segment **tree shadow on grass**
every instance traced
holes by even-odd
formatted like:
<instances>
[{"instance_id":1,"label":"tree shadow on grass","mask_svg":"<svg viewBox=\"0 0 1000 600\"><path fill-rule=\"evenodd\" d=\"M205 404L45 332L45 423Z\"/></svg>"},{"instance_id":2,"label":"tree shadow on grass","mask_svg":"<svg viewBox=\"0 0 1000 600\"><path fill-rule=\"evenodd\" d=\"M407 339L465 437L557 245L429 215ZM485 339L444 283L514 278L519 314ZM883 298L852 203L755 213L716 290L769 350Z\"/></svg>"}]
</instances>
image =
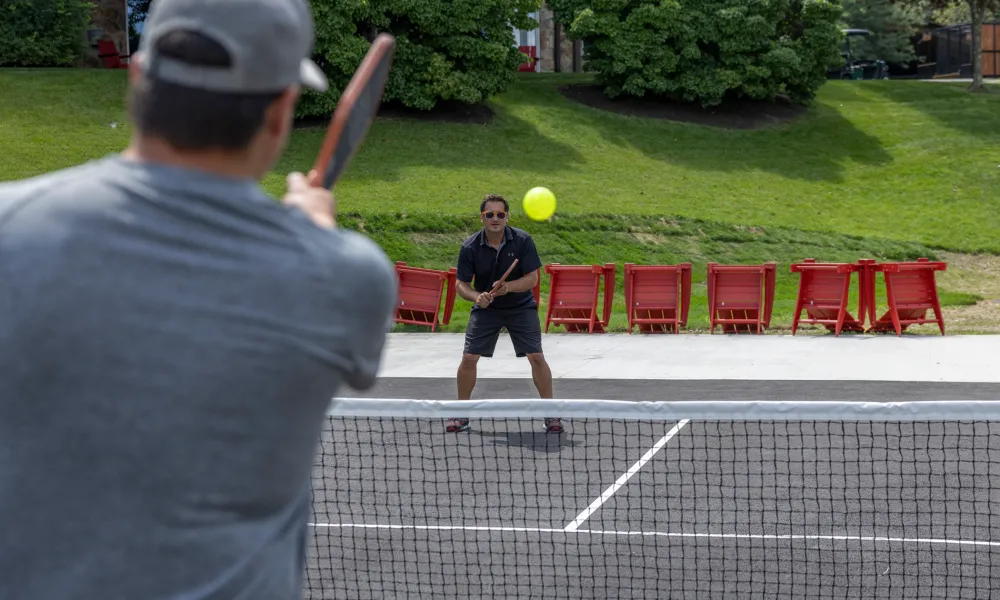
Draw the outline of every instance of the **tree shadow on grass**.
<instances>
[{"instance_id":1,"label":"tree shadow on grass","mask_svg":"<svg viewBox=\"0 0 1000 600\"><path fill-rule=\"evenodd\" d=\"M1000 86L995 85L987 86L993 93L971 93L967 91L968 83L923 82L917 81L865 82L864 90L877 94L893 102L918 111L944 126L991 142L1000 138L1000 119L996 117L1000 111Z\"/></svg>"},{"instance_id":2,"label":"tree shadow on grass","mask_svg":"<svg viewBox=\"0 0 1000 600\"><path fill-rule=\"evenodd\" d=\"M577 149L543 135L533 123L517 116L500 103L490 103L493 115L486 124L473 117L461 122L442 117L439 113L421 119L394 109L376 120L345 175L345 180L360 181L402 181L408 168L467 169L485 169L542 176L572 168L583 161L583 157ZM318 153L326 127L325 123L317 123L311 128L297 131L295 145L289 151L290 160L307 163ZM474 111L474 116L482 116L482 111Z\"/></svg>"},{"instance_id":3,"label":"tree shadow on grass","mask_svg":"<svg viewBox=\"0 0 1000 600\"><path fill-rule=\"evenodd\" d=\"M882 146L880 140L860 130L832 106L817 100L802 114L783 124L755 128L733 129L702 124L709 119L700 119L699 124L683 123L662 118L645 118L625 116L565 99L561 106L552 106L553 117L569 123L588 126L599 132L602 137L615 145L632 148L653 159L706 171L719 171L732 173L760 171L773 173L787 178L816 182L842 182L846 167L852 162L868 166L882 166L891 162L892 157ZM729 113L721 121L734 120Z\"/></svg>"}]
</instances>

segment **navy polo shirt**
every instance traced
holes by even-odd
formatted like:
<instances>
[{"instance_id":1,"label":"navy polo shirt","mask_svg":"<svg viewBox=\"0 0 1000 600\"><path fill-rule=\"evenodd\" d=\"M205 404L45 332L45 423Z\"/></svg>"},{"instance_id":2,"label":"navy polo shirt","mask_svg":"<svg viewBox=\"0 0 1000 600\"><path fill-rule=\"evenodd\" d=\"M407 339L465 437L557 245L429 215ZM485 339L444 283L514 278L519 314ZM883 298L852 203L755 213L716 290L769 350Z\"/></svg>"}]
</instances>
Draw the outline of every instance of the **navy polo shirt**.
<instances>
[{"instance_id":1,"label":"navy polo shirt","mask_svg":"<svg viewBox=\"0 0 1000 600\"><path fill-rule=\"evenodd\" d=\"M506 226L503 239L499 248L495 250L487 241L484 228L464 241L460 250L457 268L457 280L472 284L473 289L479 292L488 292L495 281L500 279L516 258L520 261L507 277L508 282L518 279L529 273L541 268L542 264L531 236L521 229ZM523 292L510 292L497 298L490 304L489 309L535 308L537 305L530 289ZM474 304L472 310L482 310Z\"/></svg>"}]
</instances>

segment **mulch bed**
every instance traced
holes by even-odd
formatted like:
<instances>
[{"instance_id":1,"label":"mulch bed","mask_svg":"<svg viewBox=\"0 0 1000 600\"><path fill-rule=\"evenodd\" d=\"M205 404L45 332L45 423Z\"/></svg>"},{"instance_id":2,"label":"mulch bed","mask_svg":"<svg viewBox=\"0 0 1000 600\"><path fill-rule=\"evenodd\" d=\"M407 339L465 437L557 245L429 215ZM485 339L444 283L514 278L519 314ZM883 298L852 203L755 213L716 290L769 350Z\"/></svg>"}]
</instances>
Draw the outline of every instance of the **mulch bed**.
<instances>
[{"instance_id":1,"label":"mulch bed","mask_svg":"<svg viewBox=\"0 0 1000 600\"><path fill-rule=\"evenodd\" d=\"M486 104L472 105L458 102L442 101L437 104L434 109L427 111L412 109L396 104L383 104L380 108L377 118L388 119L398 119L431 122L480 125L489 123L495 114ZM296 127L325 127L329 122L330 117L310 117L296 121Z\"/></svg>"},{"instance_id":2,"label":"mulch bed","mask_svg":"<svg viewBox=\"0 0 1000 600\"><path fill-rule=\"evenodd\" d=\"M669 120L730 129L755 129L792 121L806 112L806 107L781 99L771 102L766 101L744 100L731 101L715 107L704 108L698 103L692 104L651 97L636 98L632 97L607 98L600 87L594 84L576 84L559 87L561 94L568 99L593 108L630 116Z\"/></svg>"}]
</instances>

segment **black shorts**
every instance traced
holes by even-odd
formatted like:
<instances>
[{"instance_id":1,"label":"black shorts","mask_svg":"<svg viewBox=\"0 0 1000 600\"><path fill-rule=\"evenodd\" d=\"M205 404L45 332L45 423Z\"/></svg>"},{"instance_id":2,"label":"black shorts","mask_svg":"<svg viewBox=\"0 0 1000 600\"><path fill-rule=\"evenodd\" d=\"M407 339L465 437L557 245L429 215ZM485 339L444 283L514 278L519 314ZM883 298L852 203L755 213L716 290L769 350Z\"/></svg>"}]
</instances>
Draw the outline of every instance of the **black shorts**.
<instances>
[{"instance_id":1,"label":"black shorts","mask_svg":"<svg viewBox=\"0 0 1000 600\"><path fill-rule=\"evenodd\" d=\"M530 354L542 352L541 331L538 312L535 306L525 308L505 309L476 309L471 312L466 331L464 353L486 357L492 357L501 329L506 328L511 338L517 358Z\"/></svg>"}]
</instances>

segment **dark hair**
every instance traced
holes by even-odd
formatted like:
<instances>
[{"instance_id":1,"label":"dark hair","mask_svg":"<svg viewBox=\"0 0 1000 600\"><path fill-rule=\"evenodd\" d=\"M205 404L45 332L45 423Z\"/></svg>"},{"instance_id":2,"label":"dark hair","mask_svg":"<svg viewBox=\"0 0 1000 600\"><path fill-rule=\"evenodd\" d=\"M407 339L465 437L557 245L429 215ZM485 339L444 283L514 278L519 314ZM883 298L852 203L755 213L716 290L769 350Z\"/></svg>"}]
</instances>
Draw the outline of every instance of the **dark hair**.
<instances>
[{"instance_id":1,"label":"dark hair","mask_svg":"<svg viewBox=\"0 0 1000 600\"><path fill-rule=\"evenodd\" d=\"M480 206L480 212L483 212L487 203L494 202L499 202L503 204L505 212L509 212L509 207L508 203L505 198L498 194L487 194L483 199Z\"/></svg>"},{"instance_id":2,"label":"dark hair","mask_svg":"<svg viewBox=\"0 0 1000 600\"><path fill-rule=\"evenodd\" d=\"M163 139L172 146L184 150L199 150L210 149L239 150L245 148L262 124L265 111L281 95L281 90L258 94L224 93L191 88L149 77L140 85L131 87L129 98L129 108L136 127L144 133ZM227 50L214 40L192 31L177 31L166 34L156 42L156 52L188 64L218 67L230 66L232 59Z\"/></svg>"}]
</instances>

